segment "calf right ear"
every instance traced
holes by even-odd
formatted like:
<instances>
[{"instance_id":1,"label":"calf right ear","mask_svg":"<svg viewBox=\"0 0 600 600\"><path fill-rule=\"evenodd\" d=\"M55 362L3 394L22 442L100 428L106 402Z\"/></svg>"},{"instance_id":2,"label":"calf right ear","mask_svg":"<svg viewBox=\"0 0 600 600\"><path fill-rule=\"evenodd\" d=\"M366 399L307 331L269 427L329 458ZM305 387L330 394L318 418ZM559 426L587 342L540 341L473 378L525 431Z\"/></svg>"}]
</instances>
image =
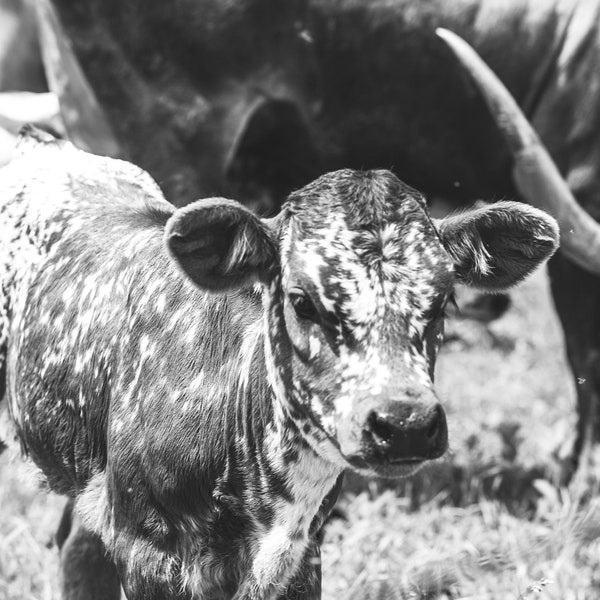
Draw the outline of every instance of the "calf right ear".
<instances>
[{"instance_id":1,"label":"calf right ear","mask_svg":"<svg viewBox=\"0 0 600 600\"><path fill-rule=\"evenodd\" d=\"M266 224L250 211L235 201L218 198L197 201L176 211L166 224L165 240L169 253L189 278L199 287L216 292L248 286L257 281L267 281L278 264L278 251L275 237Z\"/></svg>"}]
</instances>

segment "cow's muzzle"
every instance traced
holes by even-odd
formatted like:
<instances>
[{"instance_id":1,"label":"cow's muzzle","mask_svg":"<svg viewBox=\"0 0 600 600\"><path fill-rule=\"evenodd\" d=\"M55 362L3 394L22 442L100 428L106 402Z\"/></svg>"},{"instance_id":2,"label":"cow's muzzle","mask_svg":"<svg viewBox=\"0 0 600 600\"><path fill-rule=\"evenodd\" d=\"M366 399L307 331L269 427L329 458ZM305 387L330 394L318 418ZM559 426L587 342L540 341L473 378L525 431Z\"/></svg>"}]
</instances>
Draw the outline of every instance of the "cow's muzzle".
<instances>
[{"instance_id":1,"label":"cow's muzzle","mask_svg":"<svg viewBox=\"0 0 600 600\"><path fill-rule=\"evenodd\" d=\"M417 408L414 404L401 402L394 405L393 410L373 410L368 414L362 429L363 458L368 462L385 462L391 464L415 463L437 458L443 455L447 448L448 442L447 422L443 408L439 403Z\"/></svg>"}]
</instances>

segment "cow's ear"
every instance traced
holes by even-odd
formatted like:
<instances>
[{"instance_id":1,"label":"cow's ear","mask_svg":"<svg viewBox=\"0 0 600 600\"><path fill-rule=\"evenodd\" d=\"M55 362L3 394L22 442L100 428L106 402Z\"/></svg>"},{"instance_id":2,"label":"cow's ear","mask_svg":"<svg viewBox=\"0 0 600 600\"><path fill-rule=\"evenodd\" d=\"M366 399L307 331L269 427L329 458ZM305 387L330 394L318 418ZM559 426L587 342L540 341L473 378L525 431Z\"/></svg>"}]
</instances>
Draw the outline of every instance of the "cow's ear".
<instances>
[{"instance_id":1,"label":"cow's ear","mask_svg":"<svg viewBox=\"0 0 600 600\"><path fill-rule=\"evenodd\" d=\"M435 221L443 243L453 261L458 279L465 284L489 291L500 291L510 287L523 279L555 252L559 243L559 232L556 220L543 211L515 202L499 202L488 206Z\"/></svg>"},{"instance_id":2,"label":"cow's ear","mask_svg":"<svg viewBox=\"0 0 600 600\"><path fill-rule=\"evenodd\" d=\"M267 281L278 264L278 253L275 237L266 223L235 201L215 198L195 202L175 212L166 224L165 239L168 251L189 278L199 287L216 292L247 286L257 281Z\"/></svg>"}]
</instances>

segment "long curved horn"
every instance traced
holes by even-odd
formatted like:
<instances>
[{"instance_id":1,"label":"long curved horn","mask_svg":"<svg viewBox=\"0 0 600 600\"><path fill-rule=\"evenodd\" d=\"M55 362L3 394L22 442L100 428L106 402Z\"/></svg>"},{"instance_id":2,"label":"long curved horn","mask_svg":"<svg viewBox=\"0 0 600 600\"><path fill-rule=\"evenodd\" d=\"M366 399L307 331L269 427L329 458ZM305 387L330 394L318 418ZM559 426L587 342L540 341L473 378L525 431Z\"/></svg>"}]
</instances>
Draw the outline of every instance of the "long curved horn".
<instances>
[{"instance_id":1,"label":"long curved horn","mask_svg":"<svg viewBox=\"0 0 600 600\"><path fill-rule=\"evenodd\" d=\"M43 63L50 89L58 97L62 116L68 136L78 146L93 153L114 157L120 155L120 148L111 127L90 86L82 71L69 42L63 31L58 18L49 0L30 0L37 19Z\"/></svg>"},{"instance_id":2,"label":"long curved horn","mask_svg":"<svg viewBox=\"0 0 600 600\"><path fill-rule=\"evenodd\" d=\"M435 31L448 45L474 80L508 145L514 160L513 179L517 189L524 199L532 205L544 210L556 218L559 224L562 252L574 262L591 273L600 275L600 225L580 207L542 142L508 90L470 45L457 35L447 30L439 28Z\"/></svg>"}]
</instances>

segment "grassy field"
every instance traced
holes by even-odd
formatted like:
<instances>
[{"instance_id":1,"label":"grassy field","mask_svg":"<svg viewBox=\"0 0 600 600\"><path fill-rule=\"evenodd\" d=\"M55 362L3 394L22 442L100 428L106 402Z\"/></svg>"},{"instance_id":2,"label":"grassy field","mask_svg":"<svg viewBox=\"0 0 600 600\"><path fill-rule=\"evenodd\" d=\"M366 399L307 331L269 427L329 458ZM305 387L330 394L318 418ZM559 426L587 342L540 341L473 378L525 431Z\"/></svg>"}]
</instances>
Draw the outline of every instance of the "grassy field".
<instances>
[{"instance_id":1,"label":"grassy field","mask_svg":"<svg viewBox=\"0 0 600 600\"><path fill-rule=\"evenodd\" d=\"M600 598L600 507L594 482L574 490L559 489L554 483L560 474L561 462L572 440L575 420L574 393L565 363L561 336L551 306L545 276L540 274L513 294L513 308L491 327L455 320L449 326L449 339L438 364L438 387L448 412L451 440L450 455L412 479L396 485L350 477L336 519L328 526L323 550L324 600L468 599L528 600L537 599L576 600ZM56 599L56 553L52 539L63 501L42 491L32 468L0 456L0 600Z\"/></svg>"}]
</instances>

